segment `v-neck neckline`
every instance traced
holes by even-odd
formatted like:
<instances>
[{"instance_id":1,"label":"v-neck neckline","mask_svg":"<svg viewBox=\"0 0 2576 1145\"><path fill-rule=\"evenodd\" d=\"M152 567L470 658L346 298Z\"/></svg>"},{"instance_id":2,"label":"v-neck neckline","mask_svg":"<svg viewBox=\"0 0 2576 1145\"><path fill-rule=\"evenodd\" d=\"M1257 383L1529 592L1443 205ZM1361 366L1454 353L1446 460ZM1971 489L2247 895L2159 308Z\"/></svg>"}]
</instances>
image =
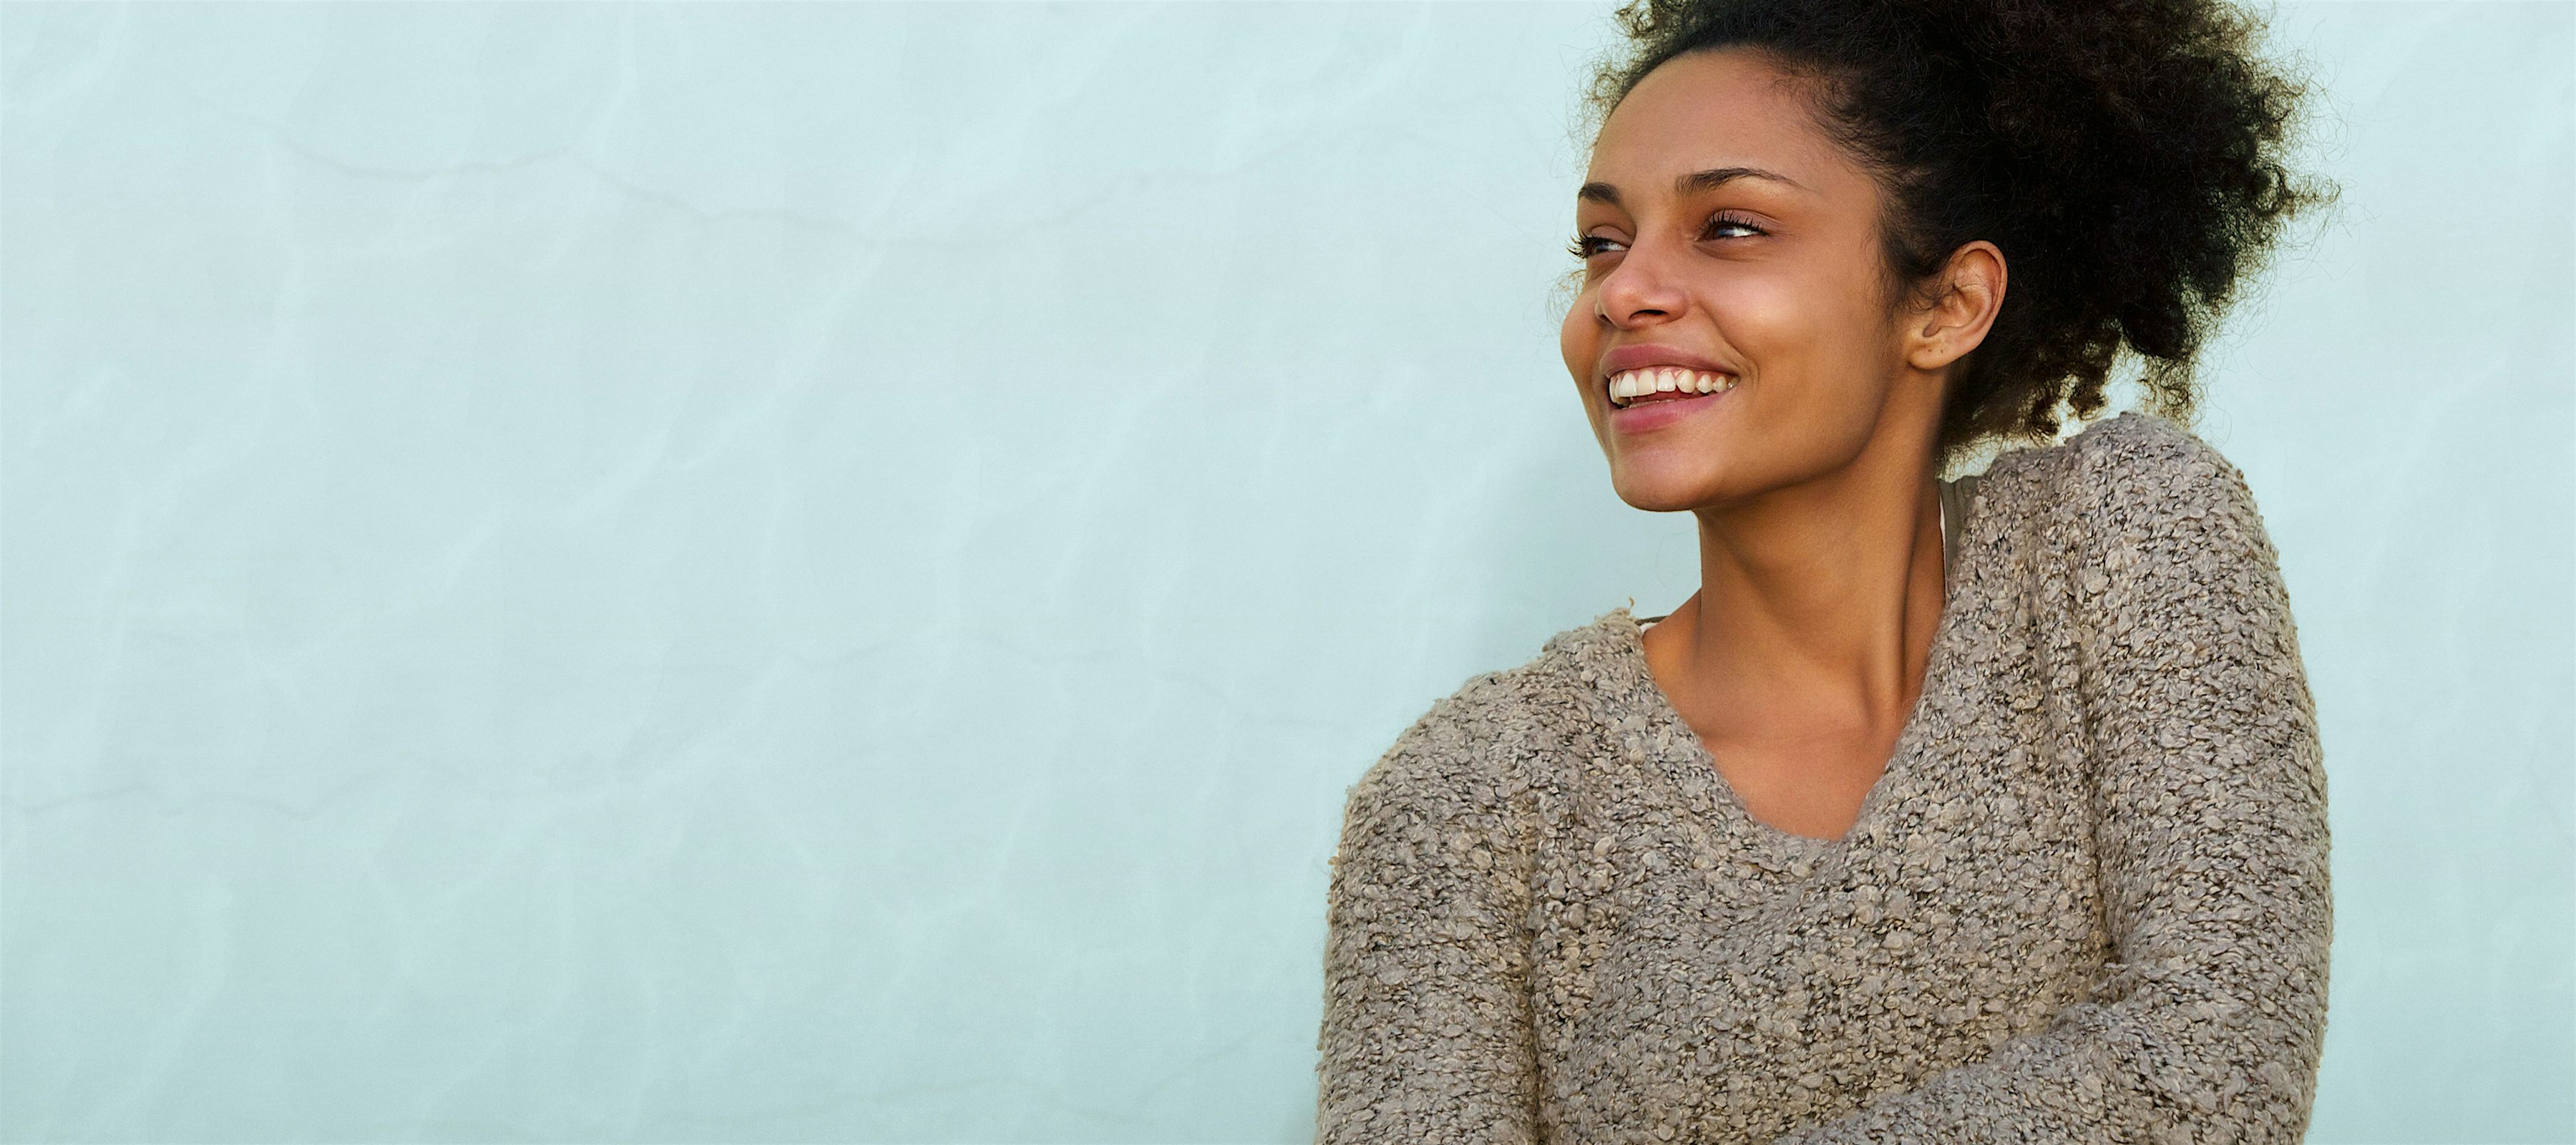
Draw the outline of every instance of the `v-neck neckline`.
<instances>
[{"instance_id":1,"label":"v-neck neckline","mask_svg":"<svg viewBox=\"0 0 2576 1145\"><path fill-rule=\"evenodd\" d=\"M1654 676L1646 659L1642 626L1627 605L1616 608L1607 617L1625 683L1642 699L1647 720L1648 758L1680 792L1703 821L1749 841L1761 854L1804 872L1816 862L1844 852L1868 838L1889 812L1887 806L1896 788L1909 780L1929 729L1933 701L1955 669L1962 604L1970 580L1962 566L1945 569L1945 598L1928 651L1924 678L1914 706L1878 779L1865 795L1855 819L1842 836L1831 838L1804 835L1778 828L1753 816L1701 737L1684 719ZM1962 519L1959 534L1963 554L1967 522ZM1651 745L1658 740L1675 746L1658 752Z\"/></svg>"}]
</instances>

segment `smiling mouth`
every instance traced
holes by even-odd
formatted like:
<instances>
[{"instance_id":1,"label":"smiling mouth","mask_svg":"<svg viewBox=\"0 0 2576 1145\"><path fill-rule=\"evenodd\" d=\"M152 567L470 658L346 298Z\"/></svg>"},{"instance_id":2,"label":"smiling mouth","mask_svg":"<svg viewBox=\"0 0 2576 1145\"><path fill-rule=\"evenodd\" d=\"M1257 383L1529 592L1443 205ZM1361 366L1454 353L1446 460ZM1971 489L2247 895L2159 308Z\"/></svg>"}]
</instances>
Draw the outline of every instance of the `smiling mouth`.
<instances>
[{"instance_id":1,"label":"smiling mouth","mask_svg":"<svg viewBox=\"0 0 2576 1145\"><path fill-rule=\"evenodd\" d=\"M1607 381L1608 398L1614 407L1621 408L1653 401L1685 399L1728 390L1741 383L1736 375L1710 371L1699 371L1676 367L1662 367L1623 371L1613 375Z\"/></svg>"}]
</instances>

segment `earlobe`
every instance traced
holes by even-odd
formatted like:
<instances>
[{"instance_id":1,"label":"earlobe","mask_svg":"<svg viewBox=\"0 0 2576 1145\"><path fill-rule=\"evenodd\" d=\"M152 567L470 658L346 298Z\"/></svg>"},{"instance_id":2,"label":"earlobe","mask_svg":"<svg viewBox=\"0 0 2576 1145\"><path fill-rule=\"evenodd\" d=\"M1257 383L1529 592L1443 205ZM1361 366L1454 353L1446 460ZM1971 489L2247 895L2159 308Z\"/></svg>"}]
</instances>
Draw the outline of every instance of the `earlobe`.
<instances>
[{"instance_id":1,"label":"earlobe","mask_svg":"<svg viewBox=\"0 0 2576 1145\"><path fill-rule=\"evenodd\" d=\"M1908 358L1916 368L1928 371L1941 369L1960 358L1982 341L1983 328L1970 329L1984 304L1975 295L1981 292L1971 284L1954 282L1914 332L1915 348Z\"/></svg>"}]
</instances>

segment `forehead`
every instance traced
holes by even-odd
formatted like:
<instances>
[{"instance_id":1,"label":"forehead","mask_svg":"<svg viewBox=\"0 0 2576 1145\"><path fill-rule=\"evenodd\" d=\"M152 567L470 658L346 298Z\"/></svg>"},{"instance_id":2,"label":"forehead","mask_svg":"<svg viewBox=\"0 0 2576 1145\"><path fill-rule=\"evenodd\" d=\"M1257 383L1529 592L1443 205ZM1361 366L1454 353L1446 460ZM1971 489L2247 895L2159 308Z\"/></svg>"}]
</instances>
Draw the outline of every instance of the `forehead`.
<instances>
[{"instance_id":1,"label":"forehead","mask_svg":"<svg viewBox=\"0 0 2576 1145\"><path fill-rule=\"evenodd\" d=\"M1714 167L1745 166L1774 170L1820 193L1848 192L1862 173L1842 155L1817 122L1811 84L1778 68L1754 49L1729 48L1684 54L1654 68L1624 97L1606 120L1593 148L1587 178L1616 185L1630 207L1670 195L1675 176ZM1796 195L1796 189L1767 184L1774 189Z\"/></svg>"}]
</instances>

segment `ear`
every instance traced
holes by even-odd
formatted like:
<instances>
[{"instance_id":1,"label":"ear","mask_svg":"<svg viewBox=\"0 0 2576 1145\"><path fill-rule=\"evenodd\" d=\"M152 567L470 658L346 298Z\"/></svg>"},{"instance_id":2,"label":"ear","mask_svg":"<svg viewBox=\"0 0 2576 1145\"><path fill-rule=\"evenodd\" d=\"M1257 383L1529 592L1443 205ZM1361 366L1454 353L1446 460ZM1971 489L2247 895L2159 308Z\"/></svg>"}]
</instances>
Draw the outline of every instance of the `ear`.
<instances>
[{"instance_id":1,"label":"ear","mask_svg":"<svg viewBox=\"0 0 2576 1145\"><path fill-rule=\"evenodd\" d=\"M1909 365L1924 371L1937 371L1968 354L1982 343L1998 312L2005 293L2007 272L2002 253L1991 241L1974 240L1954 250L1943 273L1947 284L1937 299L1917 316L1905 333L1904 354Z\"/></svg>"}]
</instances>

